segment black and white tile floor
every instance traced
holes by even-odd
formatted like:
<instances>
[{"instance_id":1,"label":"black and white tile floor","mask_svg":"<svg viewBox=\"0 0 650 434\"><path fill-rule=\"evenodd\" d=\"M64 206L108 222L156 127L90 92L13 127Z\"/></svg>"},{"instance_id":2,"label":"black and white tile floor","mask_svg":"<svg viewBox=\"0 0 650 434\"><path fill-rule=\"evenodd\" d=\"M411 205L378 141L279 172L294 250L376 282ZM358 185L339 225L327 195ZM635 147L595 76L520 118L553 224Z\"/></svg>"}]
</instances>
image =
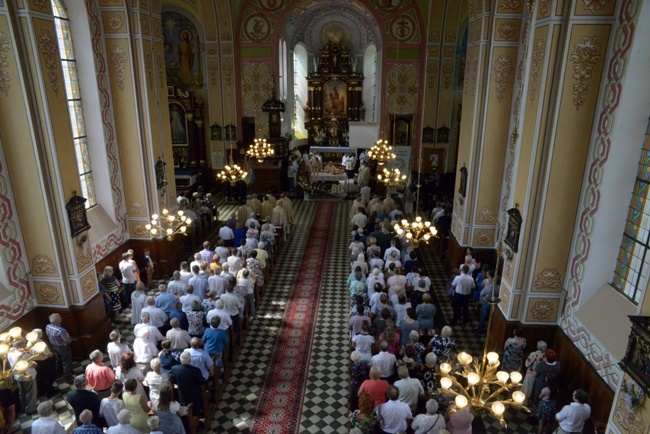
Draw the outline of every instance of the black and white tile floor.
<instances>
[{"instance_id":1,"label":"black and white tile floor","mask_svg":"<svg viewBox=\"0 0 650 434\"><path fill-rule=\"evenodd\" d=\"M348 376L347 365L349 354L347 325L348 313L348 296L344 283L350 271L347 250L350 241L347 218L351 202L345 201L336 204L329 250L327 256L315 337L313 343L308 381L303 402L300 433L347 433ZM264 382L266 372L291 286L298 269L316 206L314 202L294 201L294 226L267 287L266 293L224 390L212 423L205 433L247 433L254 415L257 399ZM437 247L433 244L422 249L423 258L443 313L435 319L437 328L450 320L452 312L449 300L443 289L447 278ZM467 325L453 328L457 349L479 354L483 347L484 337L477 334L478 313L472 310L472 321ZM528 434L536 432L536 428L526 422L527 415L520 412L508 412L508 430L502 428L496 420L486 416L483 422L486 433L505 433ZM64 399L71 386L59 379L57 386L61 393L53 399L58 419L65 426L70 426L75 415ZM129 344L134 340L130 323L130 309L122 313L118 327ZM18 418L22 432L29 433L34 416L22 415ZM220 203L218 209L221 219L236 210L237 206ZM74 362L74 375L82 373L89 361Z\"/></svg>"}]
</instances>

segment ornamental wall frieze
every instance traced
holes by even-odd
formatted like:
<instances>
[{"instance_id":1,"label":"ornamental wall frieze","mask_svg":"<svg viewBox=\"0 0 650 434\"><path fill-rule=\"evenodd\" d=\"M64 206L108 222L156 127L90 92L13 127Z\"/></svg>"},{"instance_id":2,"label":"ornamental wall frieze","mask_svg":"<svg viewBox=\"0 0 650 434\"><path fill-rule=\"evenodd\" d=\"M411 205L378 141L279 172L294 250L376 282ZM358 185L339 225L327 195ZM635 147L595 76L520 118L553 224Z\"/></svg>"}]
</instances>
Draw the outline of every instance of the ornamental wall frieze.
<instances>
[{"instance_id":1,"label":"ornamental wall frieze","mask_svg":"<svg viewBox=\"0 0 650 434\"><path fill-rule=\"evenodd\" d=\"M577 111L584 102L585 98L589 91L589 82L593 74L593 68L601 59L600 51L601 47L597 40L597 36L583 36L579 42L574 46L574 50L569 58L573 65L573 78L577 81L573 86L573 102Z\"/></svg>"},{"instance_id":2,"label":"ornamental wall frieze","mask_svg":"<svg viewBox=\"0 0 650 434\"><path fill-rule=\"evenodd\" d=\"M31 270L34 275L49 275L56 274L56 267L53 261L45 254L41 253L37 253L31 260Z\"/></svg>"},{"instance_id":3,"label":"ornamental wall frieze","mask_svg":"<svg viewBox=\"0 0 650 434\"><path fill-rule=\"evenodd\" d=\"M118 86L121 91L124 91L125 86L126 82L126 70L127 54L125 49L121 46L114 46L111 50L109 57L112 65L112 69L116 76Z\"/></svg>"},{"instance_id":4,"label":"ornamental wall frieze","mask_svg":"<svg viewBox=\"0 0 650 434\"><path fill-rule=\"evenodd\" d=\"M541 34L536 36L532 55L531 66L531 81L529 93L531 101L534 101L536 97L540 81L545 54L545 35Z\"/></svg>"},{"instance_id":5,"label":"ornamental wall frieze","mask_svg":"<svg viewBox=\"0 0 650 434\"><path fill-rule=\"evenodd\" d=\"M544 268L537 276L537 278L534 283L534 287L539 290L544 289L561 289L561 279L562 275L557 268Z\"/></svg>"},{"instance_id":6,"label":"ornamental wall frieze","mask_svg":"<svg viewBox=\"0 0 650 434\"><path fill-rule=\"evenodd\" d=\"M0 92L4 93L7 97L10 89L10 78L9 73L5 70L9 65L8 58L8 54L11 49L6 33L0 32Z\"/></svg>"},{"instance_id":7,"label":"ornamental wall frieze","mask_svg":"<svg viewBox=\"0 0 650 434\"><path fill-rule=\"evenodd\" d=\"M514 64L511 58L507 56L499 56L496 60L493 66L493 71L495 74L495 88L496 96L499 102L502 100L505 95L508 85L510 81L511 75L514 70Z\"/></svg>"},{"instance_id":8,"label":"ornamental wall frieze","mask_svg":"<svg viewBox=\"0 0 650 434\"><path fill-rule=\"evenodd\" d=\"M56 96L58 95L59 87L59 77L58 73L59 67L57 41L52 31L44 29L40 29L37 35L37 44L39 53L43 56L45 68L47 71L47 75L52 89Z\"/></svg>"}]
</instances>

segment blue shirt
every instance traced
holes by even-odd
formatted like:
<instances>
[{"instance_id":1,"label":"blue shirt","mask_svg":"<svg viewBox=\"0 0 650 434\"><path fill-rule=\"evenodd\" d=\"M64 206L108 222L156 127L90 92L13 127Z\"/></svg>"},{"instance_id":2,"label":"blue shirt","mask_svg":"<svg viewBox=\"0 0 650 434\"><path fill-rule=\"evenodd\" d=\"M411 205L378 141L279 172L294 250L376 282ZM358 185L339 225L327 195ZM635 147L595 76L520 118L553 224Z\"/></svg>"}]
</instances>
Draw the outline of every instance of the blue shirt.
<instances>
[{"instance_id":1,"label":"blue shirt","mask_svg":"<svg viewBox=\"0 0 650 434\"><path fill-rule=\"evenodd\" d=\"M224 330L218 329L208 328L204 333L202 338L204 345L204 349L212 356L223 352L223 347L229 344L229 339L227 334Z\"/></svg>"},{"instance_id":2,"label":"blue shirt","mask_svg":"<svg viewBox=\"0 0 650 434\"><path fill-rule=\"evenodd\" d=\"M88 425L83 425L78 427L74 429L73 434L103 434L103 430L95 425L94 424L90 424Z\"/></svg>"},{"instance_id":3,"label":"blue shirt","mask_svg":"<svg viewBox=\"0 0 650 434\"><path fill-rule=\"evenodd\" d=\"M194 290L194 294L201 300L205 299L206 293L209 289L208 280L208 276L200 274L197 276L195 276L190 279L189 284L193 286Z\"/></svg>"},{"instance_id":4,"label":"blue shirt","mask_svg":"<svg viewBox=\"0 0 650 434\"><path fill-rule=\"evenodd\" d=\"M48 324L46 327L46 333L51 344L55 346L64 346L68 345L66 341L70 339L70 335L68 333L63 327L58 324Z\"/></svg>"},{"instance_id":5,"label":"blue shirt","mask_svg":"<svg viewBox=\"0 0 650 434\"><path fill-rule=\"evenodd\" d=\"M173 310L169 315L171 321L172 318L176 318L179 320L181 329L188 330L189 326L187 315L182 311Z\"/></svg>"},{"instance_id":6,"label":"blue shirt","mask_svg":"<svg viewBox=\"0 0 650 434\"><path fill-rule=\"evenodd\" d=\"M190 365L200 369L201 373L205 380L210 376L209 368L214 365L213 361L209 354L204 350L191 348L184 351L188 352L191 356L191 360Z\"/></svg>"},{"instance_id":7,"label":"blue shirt","mask_svg":"<svg viewBox=\"0 0 650 434\"><path fill-rule=\"evenodd\" d=\"M174 305L177 300L176 295L166 292L164 292L157 296L155 300L155 306L163 310L169 316L174 309Z\"/></svg>"}]
</instances>

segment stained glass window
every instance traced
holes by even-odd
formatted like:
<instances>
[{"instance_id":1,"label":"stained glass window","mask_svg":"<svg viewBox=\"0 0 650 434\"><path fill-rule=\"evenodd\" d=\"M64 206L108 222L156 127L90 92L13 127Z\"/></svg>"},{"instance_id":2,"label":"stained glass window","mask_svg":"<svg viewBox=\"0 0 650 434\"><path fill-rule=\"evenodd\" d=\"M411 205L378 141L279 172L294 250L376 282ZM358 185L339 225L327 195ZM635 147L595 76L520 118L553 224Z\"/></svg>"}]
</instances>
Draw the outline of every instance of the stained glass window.
<instances>
[{"instance_id":1,"label":"stained glass window","mask_svg":"<svg viewBox=\"0 0 650 434\"><path fill-rule=\"evenodd\" d=\"M647 285L650 271L650 210L650 136L647 136L642 151L635 184L626 221L624 232L617 261L612 285L637 305Z\"/></svg>"},{"instance_id":2,"label":"stained glass window","mask_svg":"<svg viewBox=\"0 0 650 434\"><path fill-rule=\"evenodd\" d=\"M66 87L66 93L73 137L78 170L83 197L87 198L86 207L89 208L96 205L96 201L89 155L86 137L86 133L81 99L78 82L76 65L70 31L69 21L62 0L51 0L57 36L59 52L61 59L63 74Z\"/></svg>"}]
</instances>

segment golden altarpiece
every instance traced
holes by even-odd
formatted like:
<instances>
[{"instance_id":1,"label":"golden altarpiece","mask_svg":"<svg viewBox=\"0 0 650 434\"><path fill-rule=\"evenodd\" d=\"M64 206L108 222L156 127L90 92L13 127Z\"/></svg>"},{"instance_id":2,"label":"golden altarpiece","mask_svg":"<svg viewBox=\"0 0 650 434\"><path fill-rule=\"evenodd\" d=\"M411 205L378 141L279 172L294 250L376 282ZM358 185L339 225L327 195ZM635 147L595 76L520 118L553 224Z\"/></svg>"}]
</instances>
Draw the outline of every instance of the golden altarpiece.
<instances>
[{"instance_id":1,"label":"golden altarpiece","mask_svg":"<svg viewBox=\"0 0 650 434\"><path fill-rule=\"evenodd\" d=\"M314 70L308 74L308 104L305 108L305 128L308 130L309 145L342 146L347 146L349 125L348 121L360 121L363 108L362 95L363 75L356 71L355 60L351 61L349 49L342 42L330 40L320 53L320 58L313 58Z\"/></svg>"}]
</instances>

